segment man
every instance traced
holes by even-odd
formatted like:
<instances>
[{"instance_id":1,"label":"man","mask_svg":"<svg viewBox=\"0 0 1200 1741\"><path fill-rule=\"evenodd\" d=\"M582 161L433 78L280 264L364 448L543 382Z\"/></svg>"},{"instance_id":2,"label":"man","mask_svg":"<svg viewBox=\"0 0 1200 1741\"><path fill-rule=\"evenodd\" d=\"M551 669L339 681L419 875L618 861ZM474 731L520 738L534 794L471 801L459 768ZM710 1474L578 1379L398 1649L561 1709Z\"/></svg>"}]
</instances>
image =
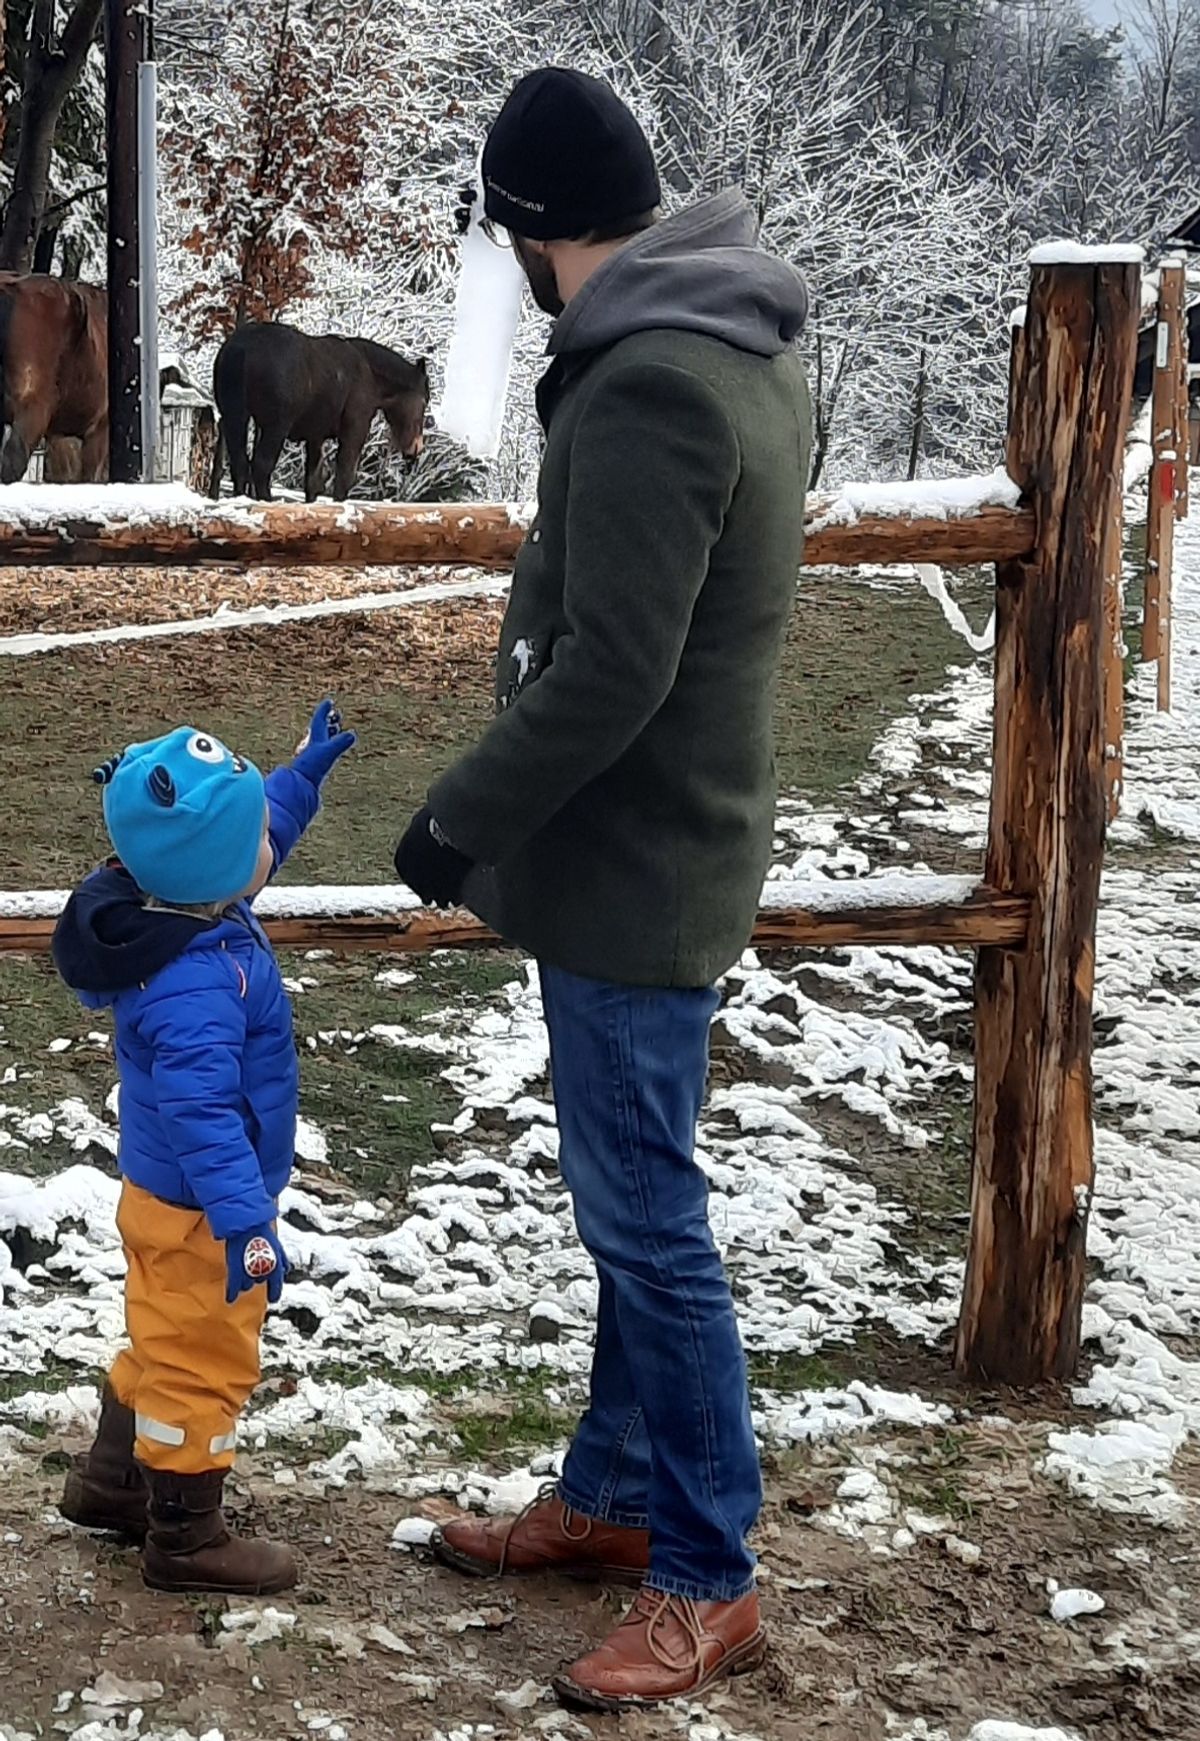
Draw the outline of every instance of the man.
<instances>
[{"instance_id":1,"label":"man","mask_svg":"<svg viewBox=\"0 0 1200 1741\"><path fill-rule=\"evenodd\" d=\"M758 251L751 208L733 191L659 222L660 187L651 151L633 116L604 83L553 67L520 81L491 129L482 158L486 216L510 231L538 305L556 318L537 404L546 433L537 515L518 560L500 644L497 718L478 744L435 784L396 852L398 875L432 904L466 903L539 962L564 1176L600 1285L591 1397L556 1490L515 1520L462 1519L440 1533L438 1557L465 1572L519 1575L554 1570L642 1586L623 1625L554 1683L566 1703L606 1711L687 1694L761 1662L765 1644L747 1539L762 1500L746 1373L729 1287L708 1226L705 1178L692 1157L719 977L738 959L750 935L773 836L772 692L801 557L810 414L803 372L792 346L807 313L804 284L793 268Z\"/></svg>"}]
</instances>

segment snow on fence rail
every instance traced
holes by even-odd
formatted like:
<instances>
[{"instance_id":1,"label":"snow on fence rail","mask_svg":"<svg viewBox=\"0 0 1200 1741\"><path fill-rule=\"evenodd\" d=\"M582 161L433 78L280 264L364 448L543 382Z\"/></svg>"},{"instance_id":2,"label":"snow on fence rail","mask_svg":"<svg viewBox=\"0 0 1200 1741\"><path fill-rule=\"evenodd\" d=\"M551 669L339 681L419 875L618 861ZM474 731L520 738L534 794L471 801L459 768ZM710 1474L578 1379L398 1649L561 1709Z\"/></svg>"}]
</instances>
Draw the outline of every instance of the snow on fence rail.
<instances>
[{"instance_id":1,"label":"snow on fence rail","mask_svg":"<svg viewBox=\"0 0 1200 1741\"><path fill-rule=\"evenodd\" d=\"M533 518L533 508L500 504L216 504L175 486L14 486L0 487L0 566L160 565L457 566L504 569L511 565ZM853 485L832 496L816 496L809 503L806 566L853 566L916 561L957 564L998 561L1028 553L1034 541L1033 515L1003 471L979 478L883 485Z\"/></svg>"},{"instance_id":2,"label":"snow on fence rail","mask_svg":"<svg viewBox=\"0 0 1200 1741\"><path fill-rule=\"evenodd\" d=\"M753 939L757 947L780 948L921 943L973 948L996 946L1019 948L1024 944L1030 911L1029 899L988 889L972 878L890 874L882 877L823 882L772 880L765 885ZM423 952L437 949L496 947L501 940L470 913L425 910L411 892L400 885L296 886L265 890L255 905L274 944L281 947L387 952ZM67 900L67 890L0 893L0 953L28 953L48 950L56 918Z\"/></svg>"},{"instance_id":3,"label":"snow on fence rail","mask_svg":"<svg viewBox=\"0 0 1200 1741\"><path fill-rule=\"evenodd\" d=\"M1070 1376L1078 1363L1093 1164L1091 1061L1094 945L1106 816L1105 674L1112 671L1111 596L1119 549L1122 467L1140 312L1140 254L1053 246L1034 261L1025 322L1014 327L1006 475L939 486L860 486L809 506L808 564L996 563L995 732L989 834L982 885L939 887L905 878L886 888L770 884L755 934L761 945L960 942L977 948L975 1035L976 1083L970 1241L955 1356L959 1368L994 1382L1027 1383ZM524 511L474 504L413 507L218 507L188 499L92 493L88 500L0 491L0 564L175 563L510 564L528 527ZM342 897L309 891L320 913L278 909L271 921L277 940L393 949L479 945L487 934L465 915L425 914L399 901L384 911L329 911ZM12 949L44 948L53 913L33 897L11 898L0 928Z\"/></svg>"}]
</instances>

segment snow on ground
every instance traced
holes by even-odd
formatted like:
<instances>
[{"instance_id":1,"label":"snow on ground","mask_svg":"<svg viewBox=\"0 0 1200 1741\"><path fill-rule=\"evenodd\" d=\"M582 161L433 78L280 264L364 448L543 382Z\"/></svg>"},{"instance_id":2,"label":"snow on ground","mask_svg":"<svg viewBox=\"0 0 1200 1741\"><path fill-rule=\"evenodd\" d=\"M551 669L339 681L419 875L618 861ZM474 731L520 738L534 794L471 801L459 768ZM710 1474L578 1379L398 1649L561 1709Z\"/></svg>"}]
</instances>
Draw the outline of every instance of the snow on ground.
<instances>
[{"instance_id":1,"label":"snow on ground","mask_svg":"<svg viewBox=\"0 0 1200 1741\"><path fill-rule=\"evenodd\" d=\"M244 1440L278 1462L279 1478L328 1488L359 1480L395 1495L398 1519L433 1494L498 1511L526 1501L556 1465L552 1452L505 1474L471 1464L410 1372L458 1377L468 1390L504 1371L547 1371L550 1403L578 1401L587 1366L595 1287L559 1178L535 974L531 968L467 1020L406 1020L407 973L380 974L381 1019L359 1033L305 1034L305 1047L405 1047L439 1063L460 1104L437 1159L414 1172L404 1209L325 1194L303 1163L282 1209L294 1277L267 1330L267 1362L294 1375L294 1389L251 1406ZM1200 864L1200 523L1180 527L1176 605L1176 716L1156 719L1149 674L1139 674L1131 701L1126 808L1106 870L1097 970L1097 1180L1089 1243L1097 1268L1084 1325L1091 1373L1075 1390L1084 1417L1045 1438L1043 1469L1069 1500L1172 1529L1192 1505L1172 1476L1182 1446L1200 1433L1200 1363L1189 1355L1200 1327ZM779 969L748 954L728 980L719 1036L748 1062L745 1075L716 1083L699 1132L717 1235L727 1255L751 1352L805 1356L881 1327L919 1344L940 1340L955 1321L962 1266L914 1237L911 1213L883 1194L863 1155L878 1143L894 1155L935 1156L949 1106L965 1106L970 1070L945 1037L969 1011L970 961L936 949L852 948ZM117 1184L92 1158L115 1147L115 1109L66 1100L47 1114L29 1115L14 1068L0 1090L0 1196L0 1366L30 1376L30 1388L0 1406L0 1465L25 1451L24 1428L87 1429L98 1399L87 1381L48 1391L38 1380L54 1363L99 1369L120 1338L122 1261L113 1220ZM991 671L978 663L958 669L883 733L848 810L780 805L771 884L811 883L815 906L898 863L917 876L938 845L976 852L985 832L990 746ZM880 1554L903 1554L930 1532L966 1567L980 1551L944 1517L925 1517L896 1500L887 1431L947 1422L945 1403L861 1382L756 1395L756 1425L765 1444L784 1448L817 1439L846 1448L833 1502L814 1523ZM1067 1731L991 1722L951 1741L1050 1741ZM340 1135L307 1128L301 1153L338 1167ZM67 1148L79 1159L50 1177L25 1177L29 1161ZM947 1737L932 1717L895 1730L914 1741ZM128 1731L101 1719L86 1741Z\"/></svg>"}]
</instances>

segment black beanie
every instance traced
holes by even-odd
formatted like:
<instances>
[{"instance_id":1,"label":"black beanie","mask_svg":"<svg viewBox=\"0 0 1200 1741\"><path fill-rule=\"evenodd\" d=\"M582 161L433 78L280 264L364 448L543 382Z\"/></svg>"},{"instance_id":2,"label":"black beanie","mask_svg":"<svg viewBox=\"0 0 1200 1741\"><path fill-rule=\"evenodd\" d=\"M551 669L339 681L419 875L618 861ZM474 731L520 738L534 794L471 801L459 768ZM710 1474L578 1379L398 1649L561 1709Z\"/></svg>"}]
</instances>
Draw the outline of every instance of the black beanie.
<instances>
[{"instance_id":1,"label":"black beanie","mask_svg":"<svg viewBox=\"0 0 1200 1741\"><path fill-rule=\"evenodd\" d=\"M523 237L543 241L573 238L656 207L662 193L650 145L632 113L606 83L570 69L549 67L526 76L513 89L487 136L482 161L486 216L495 223Z\"/></svg>"}]
</instances>

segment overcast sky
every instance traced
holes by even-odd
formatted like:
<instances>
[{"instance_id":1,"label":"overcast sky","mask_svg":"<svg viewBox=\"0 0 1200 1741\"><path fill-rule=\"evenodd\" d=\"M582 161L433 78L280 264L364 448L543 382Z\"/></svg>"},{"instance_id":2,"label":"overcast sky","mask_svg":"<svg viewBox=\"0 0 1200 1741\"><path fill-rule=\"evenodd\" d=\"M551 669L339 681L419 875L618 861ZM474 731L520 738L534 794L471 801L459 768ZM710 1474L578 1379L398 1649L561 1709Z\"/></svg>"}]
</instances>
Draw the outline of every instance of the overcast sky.
<instances>
[{"instance_id":1,"label":"overcast sky","mask_svg":"<svg viewBox=\"0 0 1200 1741\"><path fill-rule=\"evenodd\" d=\"M1119 11L1119 0L1083 0L1084 7L1095 19L1099 23L1106 26L1120 22Z\"/></svg>"}]
</instances>

